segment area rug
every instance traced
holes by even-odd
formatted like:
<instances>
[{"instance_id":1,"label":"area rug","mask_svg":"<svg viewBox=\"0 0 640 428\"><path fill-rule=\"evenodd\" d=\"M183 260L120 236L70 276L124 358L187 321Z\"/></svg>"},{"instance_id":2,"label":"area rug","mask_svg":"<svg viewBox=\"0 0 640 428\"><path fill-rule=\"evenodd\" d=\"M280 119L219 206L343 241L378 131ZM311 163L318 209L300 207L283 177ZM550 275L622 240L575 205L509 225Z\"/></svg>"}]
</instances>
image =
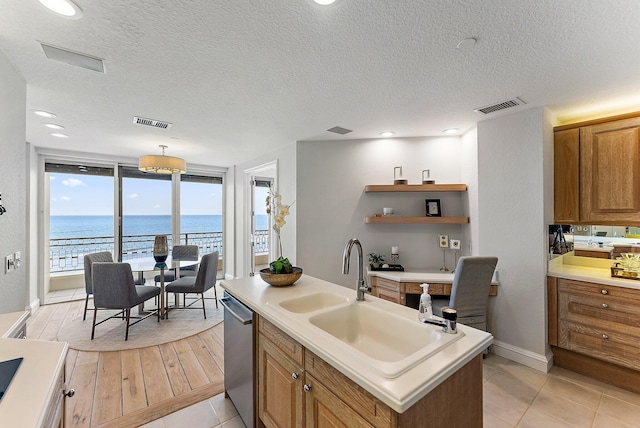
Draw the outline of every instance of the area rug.
<instances>
[{"instance_id":1,"label":"area rug","mask_svg":"<svg viewBox=\"0 0 640 428\"><path fill-rule=\"evenodd\" d=\"M87 319L83 321L83 311L80 311L64 323L58 332L57 340L67 342L70 348L81 351L115 351L153 346L174 341L197 334L218 324L223 321L223 309L221 305L216 309L215 300L206 298L205 303L207 317L205 321L200 301L193 305L200 309L174 310L170 311L168 319L161 319L159 323L155 315L148 318L130 327L128 340L125 342L125 335L126 323L119 319L112 319L96 326L95 339L91 340L93 309L87 312ZM98 310L97 323L118 311ZM131 314L137 316L137 308L133 308ZM92 308L92 300L90 299L88 308Z\"/></svg>"}]
</instances>

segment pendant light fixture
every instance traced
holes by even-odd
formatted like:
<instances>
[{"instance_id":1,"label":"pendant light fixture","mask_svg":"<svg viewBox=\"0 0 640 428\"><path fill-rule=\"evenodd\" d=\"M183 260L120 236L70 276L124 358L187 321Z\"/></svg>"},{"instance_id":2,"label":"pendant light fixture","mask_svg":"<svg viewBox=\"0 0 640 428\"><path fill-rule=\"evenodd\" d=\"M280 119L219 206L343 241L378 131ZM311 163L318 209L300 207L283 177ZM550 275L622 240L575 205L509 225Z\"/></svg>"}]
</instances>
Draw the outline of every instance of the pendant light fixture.
<instances>
[{"instance_id":1,"label":"pendant light fixture","mask_svg":"<svg viewBox=\"0 0 640 428\"><path fill-rule=\"evenodd\" d=\"M169 146L163 145L158 145L162 150L162 156L154 155L144 155L139 157L139 170L145 172L150 172L160 174L182 174L186 172L186 161L180 158L168 156L165 156L164 150Z\"/></svg>"}]
</instances>

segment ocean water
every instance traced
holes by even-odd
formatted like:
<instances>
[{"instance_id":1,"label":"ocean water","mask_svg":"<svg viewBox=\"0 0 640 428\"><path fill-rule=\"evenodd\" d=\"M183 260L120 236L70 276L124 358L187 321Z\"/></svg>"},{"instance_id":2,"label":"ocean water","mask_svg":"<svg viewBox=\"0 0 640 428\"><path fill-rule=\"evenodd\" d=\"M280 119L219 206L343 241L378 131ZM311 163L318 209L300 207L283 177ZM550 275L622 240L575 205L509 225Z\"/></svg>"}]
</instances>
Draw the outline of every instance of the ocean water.
<instances>
[{"instance_id":1,"label":"ocean water","mask_svg":"<svg viewBox=\"0 0 640 428\"><path fill-rule=\"evenodd\" d=\"M69 238L105 237L114 236L113 221L113 216L50 216L50 239ZM129 215L123 217L123 236L137 235L171 234L171 215ZM181 233L202 232L222 232L222 215L182 215L181 220ZM256 215L256 230L266 230L268 226L268 215Z\"/></svg>"}]
</instances>

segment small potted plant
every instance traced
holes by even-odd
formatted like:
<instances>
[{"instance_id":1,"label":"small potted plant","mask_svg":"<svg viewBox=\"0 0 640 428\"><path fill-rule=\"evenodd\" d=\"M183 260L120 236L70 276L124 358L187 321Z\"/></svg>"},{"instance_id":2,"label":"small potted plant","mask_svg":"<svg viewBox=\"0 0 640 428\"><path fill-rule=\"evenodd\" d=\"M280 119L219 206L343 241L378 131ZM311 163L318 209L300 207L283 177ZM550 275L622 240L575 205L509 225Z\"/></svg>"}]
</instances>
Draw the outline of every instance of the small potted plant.
<instances>
[{"instance_id":1,"label":"small potted plant","mask_svg":"<svg viewBox=\"0 0 640 428\"><path fill-rule=\"evenodd\" d=\"M369 256L369 264L370 264L372 268L379 268L384 260L384 255L376 253L369 253L368 258Z\"/></svg>"}]
</instances>

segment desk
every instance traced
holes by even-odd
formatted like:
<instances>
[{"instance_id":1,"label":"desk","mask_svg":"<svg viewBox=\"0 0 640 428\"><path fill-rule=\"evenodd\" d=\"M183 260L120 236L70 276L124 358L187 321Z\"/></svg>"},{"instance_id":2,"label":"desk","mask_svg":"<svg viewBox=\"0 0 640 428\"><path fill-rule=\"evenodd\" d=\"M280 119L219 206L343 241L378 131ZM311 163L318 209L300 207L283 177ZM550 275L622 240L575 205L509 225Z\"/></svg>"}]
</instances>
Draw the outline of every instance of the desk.
<instances>
[{"instance_id":1,"label":"desk","mask_svg":"<svg viewBox=\"0 0 640 428\"><path fill-rule=\"evenodd\" d=\"M177 259L169 256L165 262L159 263L152 257L137 258L124 261L130 265L133 272L138 272L141 283L144 283L143 272L160 271L161 282L160 307L160 317L164 319L166 317L165 290L165 283L164 279L165 271L182 268L198 264L201 260L201 256L194 258L185 258Z\"/></svg>"}]
</instances>

